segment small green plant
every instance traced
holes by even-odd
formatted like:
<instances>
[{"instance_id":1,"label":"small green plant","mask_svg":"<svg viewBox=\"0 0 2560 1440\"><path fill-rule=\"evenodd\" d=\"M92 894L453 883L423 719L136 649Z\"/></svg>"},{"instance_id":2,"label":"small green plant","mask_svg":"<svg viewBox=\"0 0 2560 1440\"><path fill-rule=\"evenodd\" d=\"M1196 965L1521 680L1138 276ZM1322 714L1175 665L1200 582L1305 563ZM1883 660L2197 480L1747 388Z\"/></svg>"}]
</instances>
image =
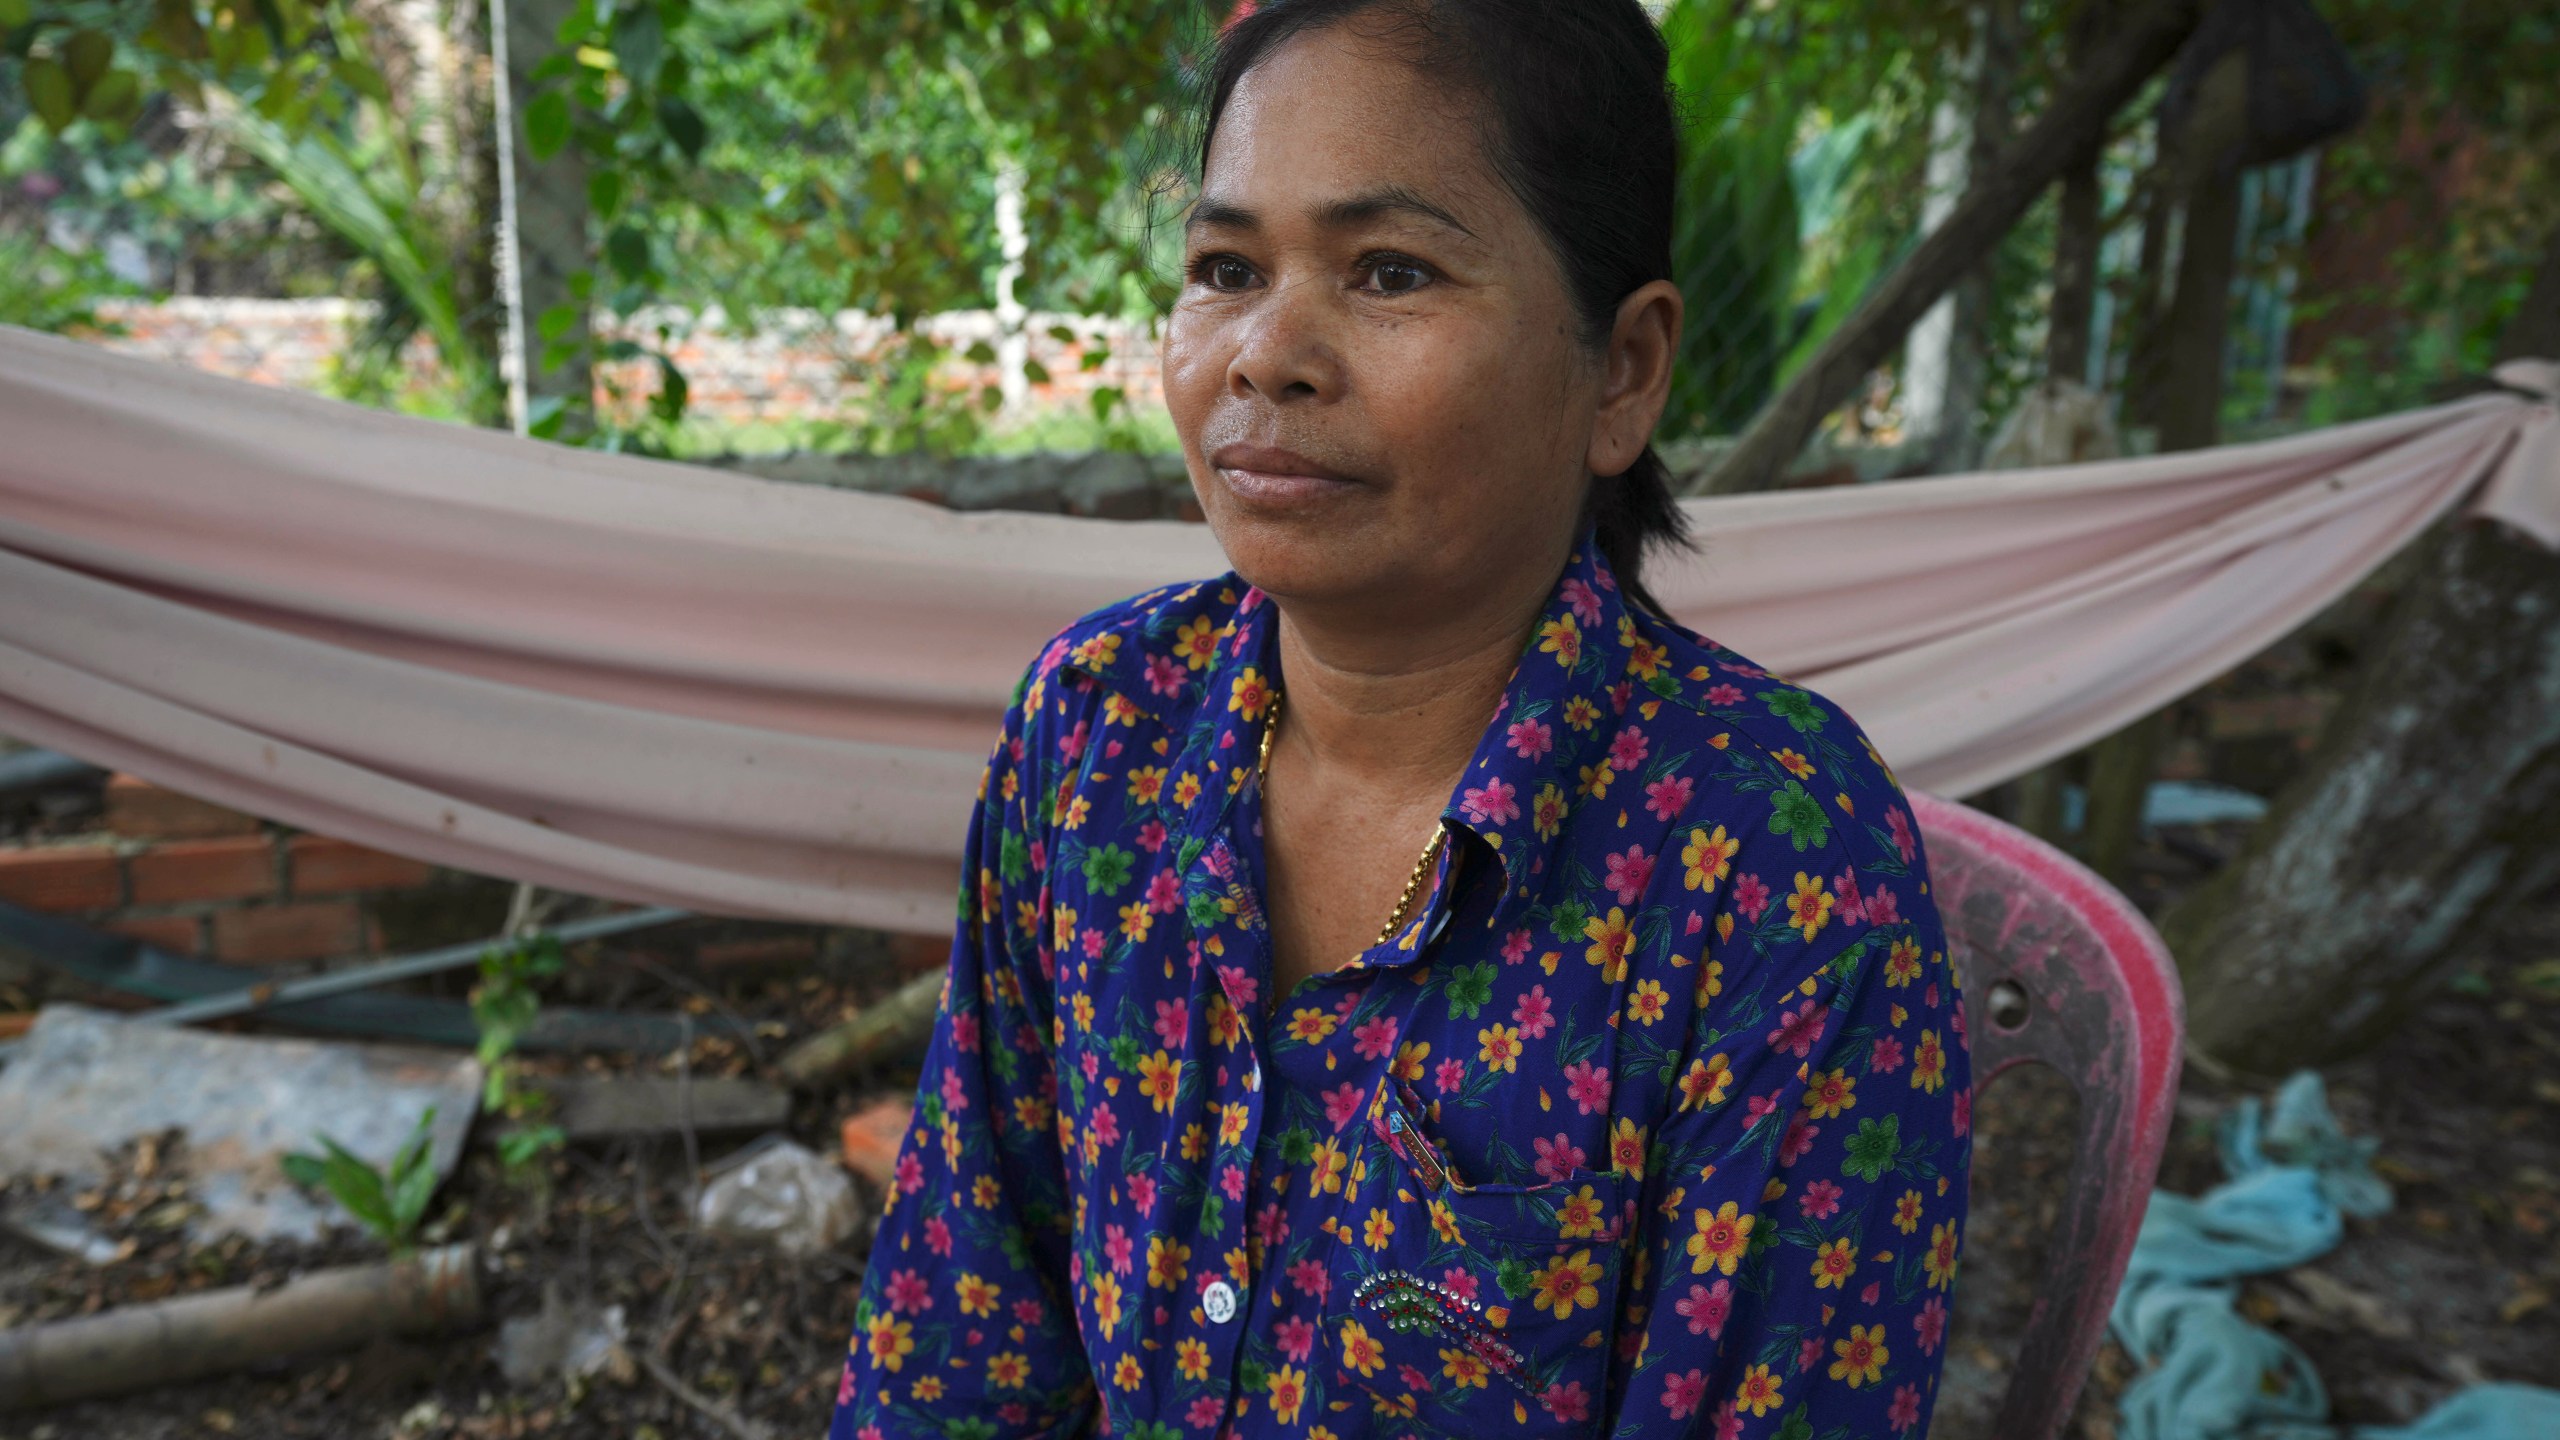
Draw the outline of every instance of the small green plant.
<instances>
[{"instance_id":1,"label":"small green plant","mask_svg":"<svg viewBox=\"0 0 2560 1440\"><path fill-rule=\"evenodd\" d=\"M433 1124L437 1111L430 1105L385 1172L351 1153L332 1137L320 1136L323 1154L294 1153L283 1156L282 1167L289 1178L303 1186L326 1191L397 1256L414 1252L417 1232L438 1182L431 1158Z\"/></svg>"},{"instance_id":2,"label":"small green plant","mask_svg":"<svg viewBox=\"0 0 2560 1440\"><path fill-rule=\"evenodd\" d=\"M498 1141L499 1160L511 1182L520 1186L539 1185L541 1160L566 1142L562 1129L545 1118L551 1102L547 1095L518 1083L515 1045L538 1017L541 1003L537 983L560 973L565 957L556 937L540 935L486 950L480 958L480 981L469 998L479 1034L477 1056L484 1069L483 1112L511 1122Z\"/></svg>"}]
</instances>

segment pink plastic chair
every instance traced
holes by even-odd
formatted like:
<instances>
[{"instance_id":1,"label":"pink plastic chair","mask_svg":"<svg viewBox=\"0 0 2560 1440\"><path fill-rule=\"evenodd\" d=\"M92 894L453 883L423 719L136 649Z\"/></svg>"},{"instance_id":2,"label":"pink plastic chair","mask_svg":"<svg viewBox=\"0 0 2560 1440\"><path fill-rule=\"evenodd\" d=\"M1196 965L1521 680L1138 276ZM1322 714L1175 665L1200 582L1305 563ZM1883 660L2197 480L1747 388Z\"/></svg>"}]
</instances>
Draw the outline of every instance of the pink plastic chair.
<instances>
[{"instance_id":1,"label":"pink plastic chair","mask_svg":"<svg viewBox=\"0 0 2560 1440\"><path fill-rule=\"evenodd\" d=\"M2079 1093L2079 1126L2069 1190L2054 1230L2051 1265L2029 1316L2027 1335L1991 1433L1993 1440L2049 1440L2061 1431L2092 1365L2156 1175L2171 1119L2182 1053L2183 1002L2175 970L2158 934L2123 895L2078 862L2022 830L1955 802L1915 793L1909 797L1926 848L1934 897L1964 986L1968 1035L1977 1090L2013 1066L2038 1061L2061 1073Z\"/></svg>"}]
</instances>

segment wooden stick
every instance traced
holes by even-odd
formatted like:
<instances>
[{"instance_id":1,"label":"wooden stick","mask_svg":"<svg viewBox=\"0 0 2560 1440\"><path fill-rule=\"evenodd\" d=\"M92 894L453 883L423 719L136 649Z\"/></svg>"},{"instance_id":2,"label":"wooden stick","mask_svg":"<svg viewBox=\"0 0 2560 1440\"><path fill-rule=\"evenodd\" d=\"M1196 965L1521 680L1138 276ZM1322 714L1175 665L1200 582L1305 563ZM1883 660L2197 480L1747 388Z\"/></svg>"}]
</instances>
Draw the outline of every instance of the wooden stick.
<instances>
[{"instance_id":1,"label":"wooden stick","mask_svg":"<svg viewBox=\"0 0 2560 1440\"><path fill-rule=\"evenodd\" d=\"M474 1246L461 1243L400 1261L323 1270L263 1292L253 1286L236 1287L47 1324L0 1331L0 1413L181 1383L290 1356L355 1348L387 1336L421 1337L476 1326L482 1314Z\"/></svg>"},{"instance_id":2,"label":"wooden stick","mask_svg":"<svg viewBox=\"0 0 2560 1440\"><path fill-rule=\"evenodd\" d=\"M886 998L847 1021L811 1037L781 1057L774 1068L782 1080L795 1088L807 1088L881 1061L911 1058L922 1051L930 1036L939 1008L944 973L936 970L915 978Z\"/></svg>"}]
</instances>

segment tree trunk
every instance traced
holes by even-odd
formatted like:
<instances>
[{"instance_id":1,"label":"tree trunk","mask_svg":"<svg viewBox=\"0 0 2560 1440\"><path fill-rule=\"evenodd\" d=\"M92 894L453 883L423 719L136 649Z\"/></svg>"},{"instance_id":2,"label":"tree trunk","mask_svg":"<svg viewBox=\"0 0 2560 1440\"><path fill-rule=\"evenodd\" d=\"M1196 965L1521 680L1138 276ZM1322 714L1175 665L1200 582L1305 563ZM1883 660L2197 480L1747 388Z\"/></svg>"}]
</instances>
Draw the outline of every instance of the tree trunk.
<instances>
[{"instance_id":1,"label":"tree trunk","mask_svg":"<svg viewBox=\"0 0 2560 1440\"><path fill-rule=\"evenodd\" d=\"M2053 103L2027 132L2003 151L1999 163L1974 177L1952 215L1877 285L1845 323L1817 349L1791 383L1769 402L1726 457L1702 478L1692 493L1717 494L1766 489L1782 474L1825 415L1844 401L1896 347L1912 324L2018 221L2035 199L2091 141L2103 135L2113 116L2174 54L2196 26L2202 0L2154 0L2128 17L2083 69L2057 84Z\"/></svg>"},{"instance_id":2,"label":"tree trunk","mask_svg":"<svg viewBox=\"0 0 2560 1440\"><path fill-rule=\"evenodd\" d=\"M2508 909L2560 877L2560 557L2495 522L2456 522L2437 534L2304 774L2283 792L2236 862L2171 913L2163 927L2186 977L2189 1039L2200 1051L2244 1071L2269 1075L2346 1056L2378 1039L2444 976L2476 954ZM2527 301L2501 341L2505 358L2560 347L2560 232L2555 232Z\"/></svg>"},{"instance_id":3,"label":"tree trunk","mask_svg":"<svg viewBox=\"0 0 2560 1440\"><path fill-rule=\"evenodd\" d=\"M515 207L521 277L528 413L540 417L556 409L559 419L539 427L547 434L569 439L592 429L593 389L588 307L572 290L574 278L592 269L585 159L574 140L546 158L536 159L526 139L525 110L539 89L531 75L558 50L557 30L575 7L574 0L508 0L510 78L515 99L514 151Z\"/></svg>"}]
</instances>

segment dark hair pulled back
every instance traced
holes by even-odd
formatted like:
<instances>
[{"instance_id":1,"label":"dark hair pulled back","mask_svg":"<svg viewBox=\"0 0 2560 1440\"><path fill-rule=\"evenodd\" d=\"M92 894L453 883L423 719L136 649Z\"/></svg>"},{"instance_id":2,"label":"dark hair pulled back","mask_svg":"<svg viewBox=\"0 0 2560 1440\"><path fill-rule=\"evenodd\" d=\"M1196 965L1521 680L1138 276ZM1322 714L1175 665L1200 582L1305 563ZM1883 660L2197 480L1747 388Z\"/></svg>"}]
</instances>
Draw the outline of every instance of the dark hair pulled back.
<instances>
[{"instance_id":1,"label":"dark hair pulled back","mask_svg":"<svg viewBox=\"0 0 2560 1440\"><path fill-rule=\"evenodd\" d=\"M1204 172L1211 139L1234 89L1248 72L1290 38L1374 12L1414 66L1464 88L1488 116L1488 152L1495 170L1543 233L1559 261L1589 346L1606 345L1621 301L1648 281L1670 278L1678 128L1664 40L1637 0L1265 0L1222 32L1210 66L1198 158ZM1618 477L1596 477L1584 506L1601 550L1627 598L1656 614L1667 614L1640 579L1647 549L1687 543L1687 521L1672 497L1668 469L1650 444Z\"/></svg>"}]
</instances>

